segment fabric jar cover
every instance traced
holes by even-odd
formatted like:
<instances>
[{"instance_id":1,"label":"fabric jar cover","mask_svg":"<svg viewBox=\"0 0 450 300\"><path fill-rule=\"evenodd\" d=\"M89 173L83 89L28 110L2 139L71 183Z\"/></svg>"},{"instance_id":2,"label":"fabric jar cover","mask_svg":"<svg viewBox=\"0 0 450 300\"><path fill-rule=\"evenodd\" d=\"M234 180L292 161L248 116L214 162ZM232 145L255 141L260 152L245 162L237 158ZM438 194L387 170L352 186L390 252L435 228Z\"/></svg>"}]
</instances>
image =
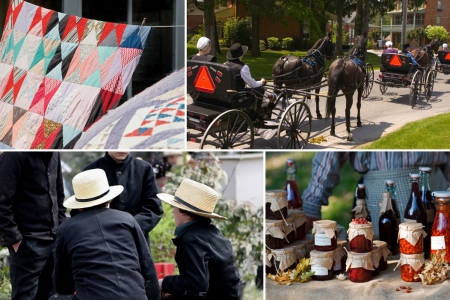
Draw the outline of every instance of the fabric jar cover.
<instances>
[{"instance_id":1,"label":"fabric jar cover","mask_svg":"<svg viewBox=\"0 0 450 300\"><path fill-rule=\"evenodd\" d=\"M298 261L299 260L306 257L307 252L306 248L307 244L304 240L300 241L296 241L288 246L291 247L292 247L294 251L296 257Z\"/></svg>"},{"instance_id":2,"label":"fabric jar cover","mask_svg":"<svg viewBox=\"0 0 450 300\"><path fill-rule=\"evenodd\" d=\"M398 240L402 239L406 239L411 245L416 245L416 244L421 237L426 238L427 234L423 229L423 224L419 223L407 222L405 223L401 223L399 226Z\"/></svg>"},{"instance_id":3,"label":"fabric jar cover","mask_svg":"<svg viewBox=\"0 0 450 300\"><path fill-rule=\"evenodd\" d=\"M281 239L285 239L286 237L286 235L284 231L284 227L285 225L283 220L266 220L266 235L270 235L276 238Z\"/></svg>"},{"instance_id":4,"label":"fabric jar cover","mask_svg":"<svg viewBox=\"0 0 450 300\"><path fill-rule=\"evenodd\" d=\"M326 220L320 220L318 221L314 221L313 224L313 228L312 233L315 234L326 234L327 237L331 239L335 237L336 233L336 221Z\"/></svg>"},{"instance_id":5,"label":"fabric jar cover","mask_svg":"<svg viewBox=\"0 0 450 300\"><path fill-rule=\"evenodd\" d=\"M283 225L285 236L289 236L287 235L291 233L291 232L295 230L294 225L294 217L289 217L285 219L285 223Z\"/></svg>"},{"instance_id":6,"label":"fabric jar cover","mask_svg":"<svg viewBox=\"0 0 450 300\"><path fill-rule=\"evenodd\" d=\"M357 199L356 201L356 205L352 210L352 212L355 212L355 218L366 218L369 214L369 212L366 205L366 200L361 199Z\"/></svg>"},{"instance_id":7,"label":"fabric jar cover","mask_svg":"<svg viewBox=\"0 0 450 300\"><path fill-rule=\"evenodd\" d=\"M394 272L398 266L409 265L416 271L418 271L424 264L424 253L416 254L402 254L401 252L399 261L397 265L394 269Z\"/></svg>"},{"instance_id":8,"label":"fabric jar cover","mask_svg":"<svg viewBox=\"0 0 450 300\"><path fill-rule=\"evenodd\" d=\"M312 250L310 253L310 265L319 265L330 270L332 268L334 260L334 251L322 251Z\"/></svg>"},{"instance_id":9,"label":"fabric jar cover","mask_svg":"<svg viewBox=\"0 0 450 300\"><path fill-rule=\"evenodd\" d=\"M347 253L346 270L347 272L350 267L353 268L363 268L367 270L374 270L372 257L372 253L371 252L365 253L358 253L350 251Z\"/></svg>"},{"instance_id":10,"label":"fabric jar cover","mask_svg":"<svg viewBox=\"0 0 450 300\"><path fill-rule=\"evenodd\" d=\"M392 255L391 251L388 249L387 244L385 241L375 240L373 241L373 245L379 248L380 249L380 253L382 257L383 257L386 262L388 257L388 256Z\"/></svg>"},{"instance_id":11,"label":"fabric jar cover","mask_svg":"<svg viewBox=\"0 0 450 300\"><path fill-rule=\"evenodd\" d=\"M305 212L301 210L297 210L289 210L288 215L288 217L294 217L294 225L295 229L296 229L301 226L306 222L306 219Z\"/></svg>"},{"instance_id":12,"label":"fabric jar cover","mask_svg":"<svg viewBox=\"0 0 450 300\"><path fill-rule=\"evenodd\" d=\"M337 246L337 247L333 252L333 258L335 263L336 263L340 262L343 257L344 257L345 253L343 247L343 243L338 241ZM345 243L347 242L345 241L344 241Z\"/></svg>"},{"instance_id":13,"label":"fabric jar cover","mask_svg":"<svg viewBox=\"0 0 450 300\"><path fill-rule=\"evenodd\" d=\"M344 248L346 248L347 244L347 241L345 240L337 240L337 244L339 247L339 245L341 246L343 251L345 251Z\"/></svg>"},{"instance_id":14,"label":"fabric jar cover","mask_svg":"<svg viewBox=\"0 0 450 300\"><path fill-rule=\"evenodd\" d=\"M271 250L266 248L265 251L266 251L265 256L265 265L269 267L273 266L272 265L271 258Z\"/></svg>"},{"instance_id":15,"label":"fabric jar cover","mask_svg":"<svg viewBox=\"0 0 450 300\"><path fill-rule=\"evenodd\" d=\"M292 247L286 247L282 249L275 249L271 250L270 258L268 259L274 258L274 260L279 261L279 270L282 271L286 269L288 267L292 265L297 262L296 256Z\"/></svg>"},{"instance_id":16,"label":"fabric jar cover","mask_svg":"<svg viewBox=\"0 0 450 300\"><path fill-rule=\"evenodd\" d=\"M286 196L286 191L284 190L270 190L266 191L266 203L271 203L270 209L274 212L277 211L281 210L283 208L288 206L288 202Z\"/></svg>"},{"instance_id":17,"label":"fabric jar cover","mask_svg":"<svg viewBox=\"0 0 450 300\"><path fill-rule=\"evenodd\" d=\"M381 249L378 247L374 246L371 252L372 254L373 265L376 269L379 265L379 264L381 256Z\"/></svg>"},{"instance_id":18,"label":"fabric jar cover","mask_svg":"<svg viewBox=\"0 0 450 300\"><path fill-rule=\"evenodd\" d=\"M372 223L370 222L367 224L356 224L352 222L349 224L349 228L347 232L349 237L350 242L353 238L354 238L359 235L364 235L366 239L372 241L373 239L374 232L372 227Z\"/></svg>"}]
</instances>

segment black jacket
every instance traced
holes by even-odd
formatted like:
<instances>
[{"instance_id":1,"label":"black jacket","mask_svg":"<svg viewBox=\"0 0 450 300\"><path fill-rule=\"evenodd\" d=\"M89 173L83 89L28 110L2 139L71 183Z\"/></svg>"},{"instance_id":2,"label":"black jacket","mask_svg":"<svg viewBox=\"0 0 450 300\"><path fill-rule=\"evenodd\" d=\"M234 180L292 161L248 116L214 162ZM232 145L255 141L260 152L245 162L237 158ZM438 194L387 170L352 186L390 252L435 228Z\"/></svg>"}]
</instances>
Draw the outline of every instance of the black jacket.
<instances>
[{"instance_id":1,"label":"black jacket","mask_svg":"<svg viewBox=\"0 0 450 300\"><path fill-rule=\"evenodd\" d=\"M64 198L63 178L62 178L60 157L58 152L4 152L0 157L0 245L5 246L12 245L20 241L25 237L47 240L53 239L60 224L66 219L65 214L66 209L62 205Z\"/></svg>"},{"instance_id":2,"label":"black jacket","mask_svg":"<svg viewBox=\"0 0 450 300\"><path fill-rule=\"evenodd\" d=\"M144 299L160 299L160 292L154 263L141 230L135 219L130 215L120 211L104 208L92 208L81 212L64 223L57 232L55 254L55 266L53 276L56 291L60 294L72 294L76 291L78 299L84 300L107 299L117 300Z\"/></svg>"},{"instance_id":3,"label":"black jacket","mask_svg":"<svg viewBox=\"0 0 450 300\"><path fill-rule=\"evenodd\" d=\"M182 230L173 241L177 248L175 258L179 269L180 275L165 277L162 284L163 291L172 295L179 296L183 295L185 291L196 292L207 292L208 299L226 299L228 300L239 299L239 290L238 286L240 279L238 270L235 264L233 250L230 241L226 239L218 229L209 220L195 221Z\"/></svg>"},{"instance_id":4,"label":"black jacket","mask_svg":"<svg viewBox=\"0 0 450 300\"><path fill-rule=\"evenodd\" d=\"M163 210L161 200L156 196L159 191L157 187L153 170L151 165L147 162L128 156L122 163L118 163L111 158L107 152L105 156L93 162L85 167L84 170L99 168L104 170L107 176L109 185L120 185L124 186L124 191L112 201L110 208L127 212L134 216L147 239L149 233L158 223L163 215Z\"/></svg>"}]
</instances>

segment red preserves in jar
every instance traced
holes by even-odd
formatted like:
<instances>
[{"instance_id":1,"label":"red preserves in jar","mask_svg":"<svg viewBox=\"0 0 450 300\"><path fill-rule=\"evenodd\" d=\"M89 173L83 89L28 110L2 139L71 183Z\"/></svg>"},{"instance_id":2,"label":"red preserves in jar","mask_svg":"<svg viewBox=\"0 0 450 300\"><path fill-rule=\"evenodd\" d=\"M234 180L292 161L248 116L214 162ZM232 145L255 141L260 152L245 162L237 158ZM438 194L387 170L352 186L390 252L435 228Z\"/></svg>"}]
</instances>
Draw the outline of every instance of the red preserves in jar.
<instances>
[{"instance_id":1,"label":"red preserves in jar","mask_svg":"<svg viewBox=\"0 0 450 300\"><path fill-rule=\"evenodd\" d=\"M337 246L337 238L338 234L336 228L336 222L328 220L321 220L319 221L314 221L313 223L314 245L314 249L318 251L334 251Z\"/></svg>"},{"instance_id":2,"label":"red preserves in jar","mask_svg":"<svg viewBox=\"0 0 450 300\"><path fill-rule=\"evenodd\" d=\"M316 273L311 277L315 280L323 281L324 280L330 280L334 278L333 269L334 261L333 256L335 251L320 251L314 250L310 252L310 259L311 271L313 271Z\"/></svg>"},{"instance_id":3,"label":"red preserves in jar","mask_svg":"<svg viewBox=\"0 0 450 300\"><path fill-rule=\"evenodd\" d=\"M394 271L400 264L401 268L401 277L403 281L410 282L420 282L421 280L419 276L418 276L422 271L424 267L424 253L418 254L402 254L401 252L399 261Z\"/></svg>"},{"instance_id":4,"label":"red preserves in jar","mask_svg":"<svg viewBox=\"0 0 450 300\"><path fill-rule=\"evenodd\" d=\"M285 240L287 244L290 244L294 242L295 240L294 217L289 217L285 219L284 228L284 230L286 238Z\"/></svg>"},{"instance_id":5,"label":"red preserves in jar","mask_svg":"<svg viewBox=\"0 0 450 300\"><path fill-rule=\"evenodd\" d=\"M444 259L446 263L450 263L450 191L437 191L432 193L434 198L434 202L436 207L436 211L434 221L431 232L431 253L436 255L439 250L445 250L445 255Z\"/></svg>"},{"instance_id":6,"label":"red preserves in jar","mask_svg":"<svg viewBox=\"0 0 450 300\"><path fill-rule=\"evenodd\" d=\"M389 250L386 242L384 241L374 240L372 244L380 249L380 253L379 270L382 271L386 270L387 268L387 259L391 254L390 250Z\"/></svg>"},{"instance_id":7,"label":"red preserves in jar","mask_svg":"<svg viewBox=\"0 0 450 300\"><path fill-rule=\"evenodd\" d=\"M265 237L266 247L270 248L271 249L278 249L283 248L285 239L284 225L284 221L282 220L266 220L266 230Z\"/></svg>"},{"instance_id":8,"label":"red preserves in jar","mask_svg":"<svg viewBox=\"0 0 450 300\"><path fill-rule=\"evenodd\" d=\"M306 234L306 217L304 212L300 210L290 210L288 214L288 217L293 217L294 219L295 240L302 240L305 238Z\"/></svg>"},{"instance_id":9,"label":"red preserves in jar","mask_svg":"<svg viewBox=\"0 0 450 300\"><path fill-rule=\"evenodd\" d=\"M350 281L355 282L366 282L372 280L372 272L374 269L373 267L372 254L371 252L367 253L358 253L351 251L348 254L346 266Z\"/></svg>"},{"instance_id":10,"label":"red preserves in jar","mask_svg":"<svg viewBox=\"0 0 450 300\"><path fill-rule=\"evenodd\" d=\"M359 253L364 253L371 252L373 247L373 243L372 242L374 233L371 221L366 224L356 224L352 221L349 225L348 236L349 236L350 246L351 251Z\"/></svg>"},{"instance_id":11,"label":"red preserves in jar","mask_svg":"<svg viewBox=\"0 0 450 300\"><path fill-rule=\"evenodd\" d=\"M371 252L372 254L372 259L374 271L373 269L372 273L372 277L374 277L378 276L380 271L380 267L379 262L380 264L381 253L379 248L375 246L374 246Z\"/></svg>"},{"instance_id":12,"label":"red preserves in jar","mask_svg":"<svg viewBox=\"0 0 450 300\"><path fill-rule=\"evenodd\" d=\"M294 251L292 247L286 247L282 249L272 249L271 252L272 262L277 272L278 273L285 270L295 268L297 264L297 260Z\"/></svg>"},{"instance_id":13,"label":"red preserves in jar","mask_svg":"<svg viewBox=\"0 0 450 300\"><path fill-rule=\"evenodd\" d=\"M273 219L278 220L285 219L288 214L288 202L286 196L286 190L267 190L266 193L266 211L265 213L266 219Z\"/></svg>"},{"instance_id":14,"label":"red preserves in jar","mask_svg":"<svg viewBox=\"0 0 450 300\"><path fill-rule=\"evenodd\" d=\"M423 242L424 237L426 237L426 233L423 229L423 223L418 223L406 222L408 223L403 223L399 225L399 237L398 235L399 243L399 249L401 253L406 254L419 254L424 251Z\"/></svg>"}]
</instances>

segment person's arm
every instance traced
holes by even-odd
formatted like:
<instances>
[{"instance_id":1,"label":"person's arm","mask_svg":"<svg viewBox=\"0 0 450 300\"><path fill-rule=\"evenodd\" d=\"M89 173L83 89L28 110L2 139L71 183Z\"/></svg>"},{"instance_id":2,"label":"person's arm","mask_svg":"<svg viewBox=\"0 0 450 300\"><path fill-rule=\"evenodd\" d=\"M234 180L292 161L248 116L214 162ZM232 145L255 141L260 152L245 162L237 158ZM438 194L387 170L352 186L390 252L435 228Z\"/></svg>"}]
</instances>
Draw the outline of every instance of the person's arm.
<instances>
[{"instance_id":1,"label":"person's arm","mask_svg":"<svg viewBox=\"0 0 450 300\"><path fill-rule=\"evenodd\" d=\"M210 249L208 245L199 239L192 239L184 241L182 245L177 245L177 247L182 247L182 258L185 268L186 274L169 276L164 277L162 284L162 291L171 295L183 295L186 291L195 292L207 292L209 287L209 270L208 268L209 254Z\"/></svg>"},{"instance_id":2,"label":"person's arm","mask_svg":"<svg viewBox=\"0 0 450 300\"><path fill-rule=\"evenodd\" d=\"M348 153L340 152L317 152L314 157L311 178L307 188L303 192L302 196L303 204L303 209L305 212L308 220L307 229L308 231L312 226L312 221L315 220L321 219L321 209L322 205L328 205L328 199L332 194L332 190L340 181L340 169L345 161L348 157Z\"/></svg>"},{"instance_id":3,"label":"person's arm","mask_svg":"<svg viewBox=\"0 0 450 300\"><path fill-rule=\"evenodd\" d=\"M20 153L14 152L6 152L0 155L0 246L12 246L16 252L23 238L14 219L14 215L12 210L13 202L13 198L20 184L23 168L23 161Z\"/></svg>"},{"instance_id":4,"label":"person's arm","mask_svg":"<svg viewBox=\"0 0 450 300\"><path fill-rule=\"evenodd\" d=\"M57 155L58 165L56 172L57 170L57 183L56 181L57 187L57 196L58 212L58 216L59 224L60 224L66 220L66 214L65 216L66 209L63 205L64 199L65 198L64 191L64 185L62 172L61 165L61 161L59 153L55 153L54 155Z\"/></svg>"},{"instance_id":5,"label":"person's arm","mask_svg":"<svg viewBox=\"0 0 450 300\"><path fill-rule=\"evenodd\" d=\"M253 79L249 68L248 65L244 65L241 70L241 77L250 88L255 88L259 87L263 85L263 81L257 81Z\"/></svg>"},{"instance_id":6,"label":"person's arm","mask_svg":"<svg viewBox=\"0 0 450 300\"><path fill-rule=\"evenodd\" d=\"M54 256L54 261L53 280L56 292L61 295L68 294L73 294L75 291L75 284L73 279L72 270L72 259L68 253L67 244L63 235L58 231L56 238Z\"/></svg>"},{"instance_id":7,"label":"person's arm","mask_svg":"<svg viewBox=\"0 0 450 300\"><path fill-rule=\"evenodd\" d=\"M418 66L419 65L410 52L408 52L408 56L411 58L413 65Z\"/></svg>"}]
</instances>

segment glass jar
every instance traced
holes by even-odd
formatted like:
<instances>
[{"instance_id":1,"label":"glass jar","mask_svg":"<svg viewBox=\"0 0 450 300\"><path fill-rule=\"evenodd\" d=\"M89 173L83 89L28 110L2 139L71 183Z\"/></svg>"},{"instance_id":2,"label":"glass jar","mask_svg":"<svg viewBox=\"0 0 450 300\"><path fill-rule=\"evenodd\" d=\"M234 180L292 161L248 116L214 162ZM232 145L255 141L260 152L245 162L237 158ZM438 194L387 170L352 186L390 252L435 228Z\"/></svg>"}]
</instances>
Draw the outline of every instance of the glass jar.
<instances>
[{"instance_id":1,"label":"glass jar","mask_svg":"<svg viewBox=\"0 0 450 300\"><path fill-rule=\"evenodd\" d=\"M293 217L287 217L284 224L284 230L286 238L285 241L288 244L290 244L294 242L295 240L294 219Z\"/></svg>"},{"instance_id":2,"label":"glass jar","mask_svg":"<svg viewBox=\"0 0 450 300\"><path fill-rule=\"evenodd\" d=\"M275 268L275 269L278 273L285 270L295 268L297 264L297 260L294 251L295 250L291 247L286 247L282 249L273 249L271 250L272 258L272 262Z\"/></svg>"},{"instance_id":3,"label":"glass jar","mask_svg":"<svg viewBox=\"0 0 450 300\"><path fill-rule=\"evenodd\" d=\"M266 227L265 240L266 246L270 249L278 249L283 248L285 239L284 225L284 221L282 220L266 220Z\"/></svg>"},{"instance_id":4,"label":"glass jar","mask_svg":"<svg viewBox=\"0 0 450 300\"><path fill-rule=\"evenodd\" d=\"M375 246L374 246L371 252L372 254L372 258L373 266L374 270L370 271L372 272L372 278L378 276L380 271L380 265L381 253L379 248Z\"/></svg>"},{"instance_id":5,"label":"glass jar","mask_svg":"<svg viewBox=\"0 0 450 300\"><path fill-rule=\"evenodd\" d=\"M348 237L349 235L350 247L351 251L359 253L364 253L371 252L373 247L372 241L374 233L371 221L367 224L356 224L352 222L349 224Z\"/></svg>"},{"instance_id":6,"label":"glass jar","mask_svg":"<svg viewBox=\"0 0 450 300\"><path fill-rule=\"evenodd\" d=\"M338 247L334 250L333 257L334 263L333 267L333 271L334 275L338 275L339 274L344 273L345 268L345 264L343 268L343 261L345 258L345 253L343 247L343 243L338 243L341 241L338 241L337 246Z\"/></svg>"},{"instance_id":7,"label":"glass jar","mask_svg":"<svg viewBox=\"0 0 450 300\"><path fill-rule=\"evenodd\" d=\"M334 278L333 269L334 261L333 256L335 251L320 251L314 250L310 252L310 259L311 271L313 271L316 273L312 277L312 279L322 281L326 280L330 280Z\"/></svg>"},{"instance_id":8,"label":"glass jar","mask_svg":"<svg viewBox=\"0 0 450 300\"><path fill-rule=\"evenodd\" d=\"M401 268L401 277L403 281L410 282L419 282L421 281L420 277L415 278L415 276L421 273L424 267L424 253L418 254L404 254L400 253L400 259L397 265L394 269L395 270L400 264Z\"/></svg>"},{"instance_id":9,"label":"glass jar","mask_svg":"<svg viewBox=\"0 0 450 300\"><path fill-rule=\"evenodd\" d=\"M273 264L272 263L272 259L271 250L266 248L265 251L265 271L266 275L269 274L276 274L276 272Z\"/></svg>"},{"instance_id":10,"label":"glass jar","mask_svg":"<svg viewBox=\"0 0 450 300\"><path fill-rule=\"evenodd\" d=\"M432 193L434 198L434 202L436 207L436 212L434 222L432 227L431 240L431 253L436 255L438 250L442 250L446 251L444 259L446 263L450 263L450 191L437 191Z\"/></svg>"},{"instance_id":11,"label":"glass jar","mask_svg":"<svg viewBox=\"0 0 450 300\"><path fill-rule=\"evenodd\" d=\"M306 234L306 219L305 212L304 212L300 210L290 210L288 214L288 217L293 217L294 219L295 240L301 240L305 238Z\"/></svg>"},{"instance_id":12,"label":"glass jar","mask_svg":"<svg viewBox=\"0 0 450 300\"><path fill-rule=\"evenodd\" d=\"M346 266L350 281L355 282L366 282L372 280L372 272L374 269L373 267L372 254L371 252L367 253L357 253L349 250L348 254Z\"/></svg>"},{"instance_id":13,"label":"glass jar","mask_svg":"<svg viewBox=\"0 0 450 300\"><path fill-rule=\"evenodd\" d=\"M405 254L419 254L424 252L423 240L427 233L423 229L423 223L403 223L399 225L399 234L398 236L400 253Z\"/></svg>"},{"instance_id":14,"label":"glass jar","mask_svg":"<svg viewBox=\"0 0 450 300\"><path fill-rule=\"evenodd\" d=\"M374 240L372 244L380 249L380 255L381 253L379 264L379 270L382 271L386 270L387 268L387 259L391 254L386 242L377 240Z\"/></svg>"},{"instance_id":15,"label":"glass jar","mask_svg":"<svg viewBox=\"0 0 450 300\"><path fill-rule=\"evenodd\" d=\"M337 246L337 238L338 234L336 228L336 222L328 220L313 221L313 229L312 231L314 235L314 249L318 251L334 251Z\"/></svg>"},{"instance_id":16,"label":"glass jar","mask_svg":"<svg viewBox=\"0 0 450 300\"><path fill-rule=\"evenodd\" d=\"M266 219L271 219L278 220L285 219L288 215L288 204L286 196L286 190L267 190L266 193L266 208L265 215Z\"/></svg>"}]
</instances>

